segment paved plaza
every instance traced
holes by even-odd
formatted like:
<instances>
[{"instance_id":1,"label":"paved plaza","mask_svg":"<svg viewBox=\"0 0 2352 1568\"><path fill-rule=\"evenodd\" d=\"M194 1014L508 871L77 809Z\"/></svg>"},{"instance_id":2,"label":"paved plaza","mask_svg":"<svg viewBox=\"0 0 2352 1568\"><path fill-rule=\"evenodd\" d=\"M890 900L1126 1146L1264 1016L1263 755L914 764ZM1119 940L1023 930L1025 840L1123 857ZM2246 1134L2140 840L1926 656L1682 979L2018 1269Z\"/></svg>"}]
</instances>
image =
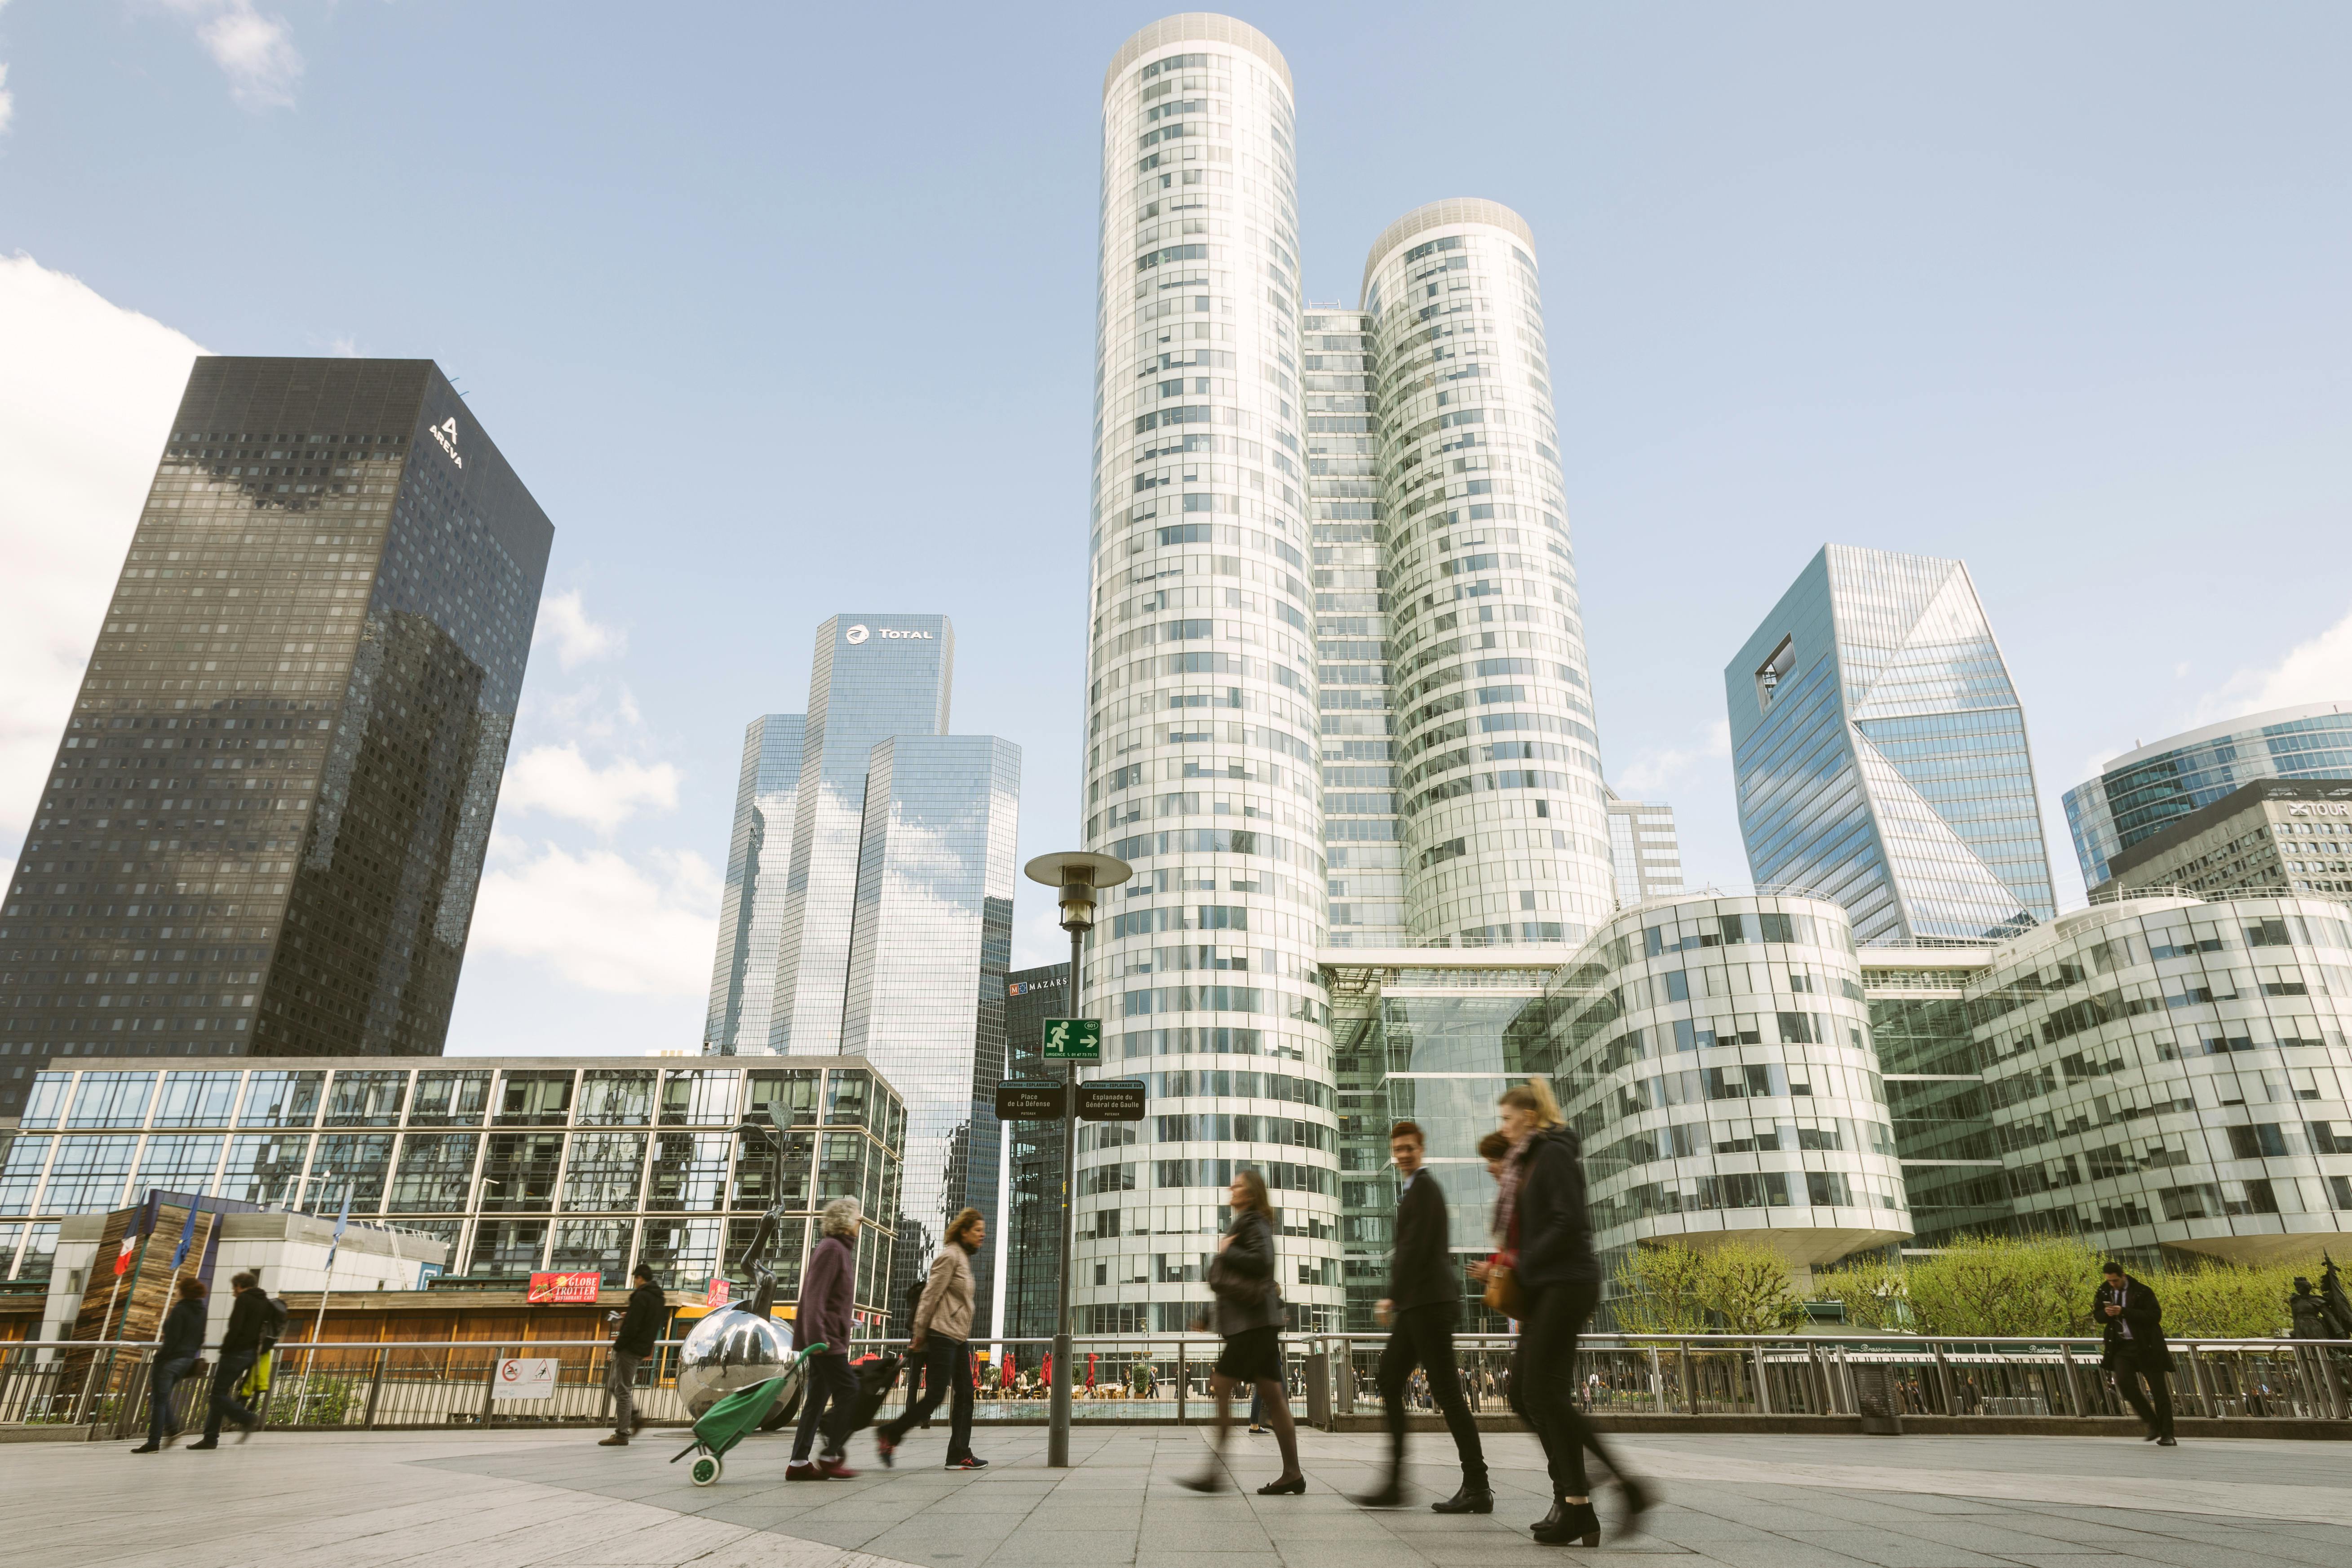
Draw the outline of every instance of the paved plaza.
<instances>
[{"instance_id":1,"label":"paved plaza","mask_svg":"<svg viewBox=\"0 0 2352 1568\"><path fill-rule=\"evenodd\" d=\"M2098 1438L1630 1436L1618 1447L1664 1495L1637 1537L1611 1536L1599 1553L1535 1545L1524 1528L1546 1508L1534 1442L1516 1433L1488 1438L1500 1504L1491 1518L1443 1519L1425 1510L1455 1479L1450 1464L1420 1468L1412 1508L1368 1511L1347 1500L1372 1476L1381 1437L1301 1432L1307 1496L1196 1495L1174 1484L1203 1460L1198 1429L1079 1430L1069 1471L1045 1469L1042 1429L982 1430L980 1447L995 1464L978 1474L940 1470L944 1429L916 1434L894 1471L868 1464L856 1480L786 1485L786 1441L758 1437L735 1451L718 1486L692 1488L671 1433L648 1432L628 1449L598 1449L591 1433L268 1435L209 1454L130 1455L127 1444L0 1446L0 1526L11 1562L224 1568L227 1565L628 1564L812 1568L1495 1568L1635 1555L1737 1568L1958 1568L2352 1564L2352 1444L2185 1440L2177 1450ZM1233 1472L1251 1489L1276 1474L1274 1440L1234 1434ZM1441 1436L1415 1438L1420 1456L1451 1456ZM872 1441L861 1436L852 1458L870 1460Z\"/></svg>"}]
</instances>

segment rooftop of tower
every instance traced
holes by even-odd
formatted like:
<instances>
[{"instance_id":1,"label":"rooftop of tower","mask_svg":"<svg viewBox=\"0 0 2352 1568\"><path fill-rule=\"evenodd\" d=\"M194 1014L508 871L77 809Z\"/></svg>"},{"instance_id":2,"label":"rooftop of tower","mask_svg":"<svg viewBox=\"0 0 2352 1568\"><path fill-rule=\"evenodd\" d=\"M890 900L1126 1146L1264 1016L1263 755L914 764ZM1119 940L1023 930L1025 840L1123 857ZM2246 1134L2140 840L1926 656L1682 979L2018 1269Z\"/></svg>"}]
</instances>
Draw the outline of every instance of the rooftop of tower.
<instances>
[{"instance_id":1,"label":"rooftop of tower","mask_svg":"<svg viewBox=\"0 0 2352 1568\"><path fill-rule=\"evenodd\" d=\"M1416 235L1438 227L1474 224L1497 227L1517 236L1533 253L1536 244L1529 226L1516 211L1499 203L1481 198L1447 198L1415 208L1391 224L1374 242L1368 254L1360 297L1370 298L1372 273L1381 259L1399 245Z\"/></svg>"},{"instance_id":2,"label":"rooftop of tower","mask_svg":"<svg viewBox=\"0 0 2352 1568\"><path fill-rule=\"evenodd\" d=\"M1121 75L1145 55L1175 44L1194 40L1234 46L1254 53L1278 73L1285 87L1295 94L1290 70L1283 55L1270 38L1245 22L1217 13L1182 13L1155 21L1129 38L1116 52L1106 74L1102 93L1106 99Z\"/></svg>"}]
</instances>

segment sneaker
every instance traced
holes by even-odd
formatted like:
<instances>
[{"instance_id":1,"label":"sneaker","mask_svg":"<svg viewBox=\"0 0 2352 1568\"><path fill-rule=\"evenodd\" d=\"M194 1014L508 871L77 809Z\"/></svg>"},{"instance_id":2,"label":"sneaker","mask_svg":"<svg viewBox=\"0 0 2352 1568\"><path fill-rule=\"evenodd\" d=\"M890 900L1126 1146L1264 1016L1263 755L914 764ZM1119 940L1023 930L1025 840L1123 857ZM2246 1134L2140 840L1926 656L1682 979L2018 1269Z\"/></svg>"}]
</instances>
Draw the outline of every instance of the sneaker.
<instances>
[{"instance_id":1,"label":"sneaker","mask_svg":"<svg viewBox=\"0 0 2352 1568\"><path fill-rule=\"evenodd\" d=\"M967 1454L960 1458L948 1461L944 1468L954 1470L975 1470L987 1468L990 1462L973 1455Z\"/></svg>"},{"instance_id":2,"label":"sneaker","mask_svg":"<svg viewBox=\"0 0 2352 1568\"><path fill-rule=\"evenodd\" d=\"M825 1474L815 1462L805 1460L797 1460L789 1462L785 1478L787 1481L820 1481L825 1479Z\"/></svg>"},{"instance_id":3,"label":"sneaker","mask_svg":"<svg viewBox=\"0 0 2352 1568\"><path fill-rule=\"evenodd\" d=\"M217 1449L220 1446L216 1438L207 1437L188 1446L189 1451L205 1451Z\"/></svg>"},{"instance_id":4,"label":"sneaker","mask_svg":"<svg viewBox=\"0 0 2352 1568\"><path fill-rule=\"evenodd\" d=\"M607 1447L627 1447L631 1439L627 1435L616 1433L600 1439L597 1446Z\"/></svg>"}]
</instances>

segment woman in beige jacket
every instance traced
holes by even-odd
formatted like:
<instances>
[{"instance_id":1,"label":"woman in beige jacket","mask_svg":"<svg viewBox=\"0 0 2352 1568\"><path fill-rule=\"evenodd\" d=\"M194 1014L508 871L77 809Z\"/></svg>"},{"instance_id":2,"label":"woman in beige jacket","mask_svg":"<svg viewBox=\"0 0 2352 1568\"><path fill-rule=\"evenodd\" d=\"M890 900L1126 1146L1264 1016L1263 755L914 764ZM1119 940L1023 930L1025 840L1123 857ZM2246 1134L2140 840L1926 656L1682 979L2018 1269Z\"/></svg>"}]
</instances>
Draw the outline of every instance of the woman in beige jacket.
<instances>
[{"instance_id":1,"label":"woman in beige jacket","mask_svg":"<svg viewBox=\"0 0 2352 1568\"><path fill-rule=\"evenodd\" d=\"M985 1241L985 1220L977 1208L966 1208L955 1217L933 1262L911 1325L908 1354L927 1356L922 1395L898 1418L876 1429L877 1451L886 1467L893 1464L896 1451L909 1430L930 1416L944 1394L953 1394L951 1432L946 1468L977 1470L988 1463L971 1453L970 1442L973 1414L973 1393L969 1339L974 1309L974 1283L969 1259Z\"/></svg>"}]
</instances>

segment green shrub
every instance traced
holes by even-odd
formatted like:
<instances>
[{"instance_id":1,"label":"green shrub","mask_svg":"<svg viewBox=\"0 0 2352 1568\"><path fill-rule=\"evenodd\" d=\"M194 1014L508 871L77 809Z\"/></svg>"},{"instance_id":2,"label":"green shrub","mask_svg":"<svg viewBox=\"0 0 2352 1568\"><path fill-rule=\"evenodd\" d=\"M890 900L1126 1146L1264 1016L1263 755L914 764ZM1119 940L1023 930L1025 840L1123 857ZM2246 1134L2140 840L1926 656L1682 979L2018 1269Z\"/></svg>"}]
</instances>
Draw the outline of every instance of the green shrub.
<instances>
[{"instance_id":1,"label":"green shrub","mask_svg":"<svg viewBox=\"0 0 2352 1568\"><path fill-rule=\"evenodd\" d=\"M1620 1332L1685 1334L1714 1332L1748 1334L1783 1332L1805 1321L1789 1266L1776 1252L1758 1243L1734 1239L1701 1248L1677 1244L1639 1247L1618 1265L1615 1275L1618 1294L1611 1303Z\"/></svg>"},{"instance_id":2,"label":"green shrub","mask_svg":"<svg viewBox=\"0 0 2352 1568\"><path fill-rule=\"evenodd\" d=\"M1839 1301L1844 1305L1847 1324L1879 1332L1897 1332L1911 1330L1913 1316L1908 1299L1906 1265L1864 1262L1816 1271L1811 1279L1815 1299Z\"/></svg>"},{"instance_id":3,"label":"green shrub","mask_svg":"<svg viewBox=\"0 0 2352 1568\"><path fill-rule=\"evenodd\" d=\"M1905 1281L1917 1331L1932 1335L2003 1337L2077 1336L2093 1331L2090 1314L2099 1279L2100 1256L2076 1237L1961 1237L1939 1254L1909 1263Z\"/></svg>"}]
</instances>

